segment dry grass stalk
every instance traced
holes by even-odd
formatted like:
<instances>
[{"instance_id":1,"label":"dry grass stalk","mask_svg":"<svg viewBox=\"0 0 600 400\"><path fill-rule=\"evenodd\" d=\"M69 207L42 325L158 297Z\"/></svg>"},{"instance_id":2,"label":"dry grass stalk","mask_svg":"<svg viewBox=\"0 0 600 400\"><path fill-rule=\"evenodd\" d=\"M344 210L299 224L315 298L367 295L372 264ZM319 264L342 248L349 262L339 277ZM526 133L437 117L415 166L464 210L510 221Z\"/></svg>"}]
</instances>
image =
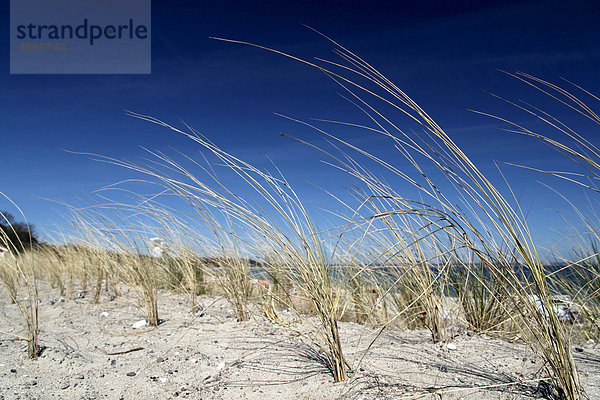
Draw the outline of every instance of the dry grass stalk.
<instances>
[{"instance_id":1,"label":"dry grass stalk","mask_svg":"<svg viewBox=\"0 0 600 400\"><path fill-rule=\"evenodd\" d=\"M274 255L284 274L295 282L303 297L308 298L320 321L319 327L315 326L317 341L329 359L332 372L336 381L347 379L347 363L343 355L337 323L346 306L341 291L336 291L328 260L322 247L322 243L300 199L284 180L266 173L230 155L204 139L194 131L185 132L154 119L140 115L135 116L162 125L185 135L202 146L239 177L258 197L263 204L257 204L258 200L245 200L225 187L210 169L194 163L215 187L211 186L176 162L161 154L154 154L170 172L169 175L157 172L156 168L151 169L105 157L104 161L123 166L155 178L192 207L197 213L199 219L211 225L216 242L220 244L222 264L220 277L229 277L227 281L241 283L241 287L232 287L228 297L232 297L239 312L238 318L244 318L243 299L251 288L248 269L236 243L240 241L253 250L254 254ZM206 212L209 207L220 211L225 218L218 221ZM227 221L234 221L239 232L235 232ZM264 213L265 206L272 210L271 216ZM259 246L247 237L259 239Z\"/></svg>"},{"instance_id":2,"label":"dry grass stalk","mask_svg":"<svg viewBox=\"0 0 600 400\"><path fill-rule=\"evenodd\" d=\"M27 246L22 243L13 243L8 235L2 230L0 230L0 246L7 249L16 248L24 249L25 253L19 254L5 253L0 261L0 274L6 282L11 300L16 304L23 320L26 334L25 339L27 343L27 353L30 359L37 359L39 354L39 319L37 283L31 246ZM5 194L0 192L0 195L10 202L20 213L24 217L22 212L16 204L9 198ZM0 217L4 225L12 228L10 222L4 215L0 213ZM20 240L15 232L14 237ZM26 287L23 292L23 285Z\"/></svg>"},{"instance_id":3,"label":"dry grass stalk","mask_svg":"<svg viewBox=\"0 0 600 400\"><path fill-rule=\"evenodd\" d=\"M266 49L304 63L323 71L339 83L362 112L374 123L364 128L388 137L396 147L401 155L415 170L420 182L399 168L313 125L308 124L340 146L345 146L409 183L431 202L419 208L405 206L386 210L387 214L429 216L436 213L447 224L443 229L448 238L451 252L461 249L472 254L473 259L491 269L504 279L507 287L520 297L526 308L518 311L529 317L526 328L534 339L532 346L544 357L558 394L570 400L580 399L583 395L566 330L555 314L548 283L547 275L524 217L518 205L511 204L512 193L505 197L437 123L405 93L365 61L333 41L336 46L335 51L349 66L327 61L324 67L275 50L241 41L225 40ZM397 123L362 98L364 94L386 106L396 110L417 124L426 133L426 138L418 139L402 130ZM368 174L360 164L351 164L334 157L339 167L359 179L373 192L379 192L390 198L396 198L395 193ZM459 200L468 206L466 212L452 199L451 190L442 189L417 160L424 160L438 169L454 188ZM515 274L515 263L526 270L528 274ZM346 78L345 73L354 74L355 78ZM588 144L579 137L575 137L579 143ZM533 295L540 301L531 302ZM358 79L364 80L365 84L357 83ZM340 72L334 72L332 68L339 68Z\"/></svg>"}]
</instances>

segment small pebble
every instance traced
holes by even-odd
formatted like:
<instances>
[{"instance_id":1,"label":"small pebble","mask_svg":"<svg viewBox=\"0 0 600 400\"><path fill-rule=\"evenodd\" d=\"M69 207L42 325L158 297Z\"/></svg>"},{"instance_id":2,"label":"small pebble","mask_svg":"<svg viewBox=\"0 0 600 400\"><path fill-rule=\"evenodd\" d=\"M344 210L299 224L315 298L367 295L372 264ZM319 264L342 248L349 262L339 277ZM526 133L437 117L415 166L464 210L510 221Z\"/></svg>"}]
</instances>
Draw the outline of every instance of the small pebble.
<instances>
[{"instance_id":1,"label":"small pebble","mask_svg":"<svg viewBox=\"0 0 600 400\"><path fill-rule=\"evenodd\" d=\"M143 327L149 324L145 321L147 320L140 320L131 325L133 329L138 329Z\"/></svg>"},{"instance_id":2,"label":"small pebble","mask_svg":"<svg viewBox=\"0 0 600 400\"><path fill-rule=\"evenodd\" d=\"M158 357L156 361L157 363L161 363L165 361L164 358L160 357Z\"/></svg>"},{"instance_id":3,"label":"small pebble","mask_svg":"<svg viewBox=\"0 0 600 400\"><path fill-rule=\"evenodd\" d=\"M447 349L452 350L456 350L457 348L456 344L452 343L449 343L446 345Z\"/></svg>"},{"instance_id":4,"label":"small pebble","mask_svg":"<svg viewBox=\"0 0 600 400\"><path fill-rule=\"evenodd\" d=\"M125 374L127 375L125 376L129 376L131 377L136 376L136 372L129 372Z\"/></svg>"},{"instance_id":5,"label":"small pebble","mask_svg":"<svg viewBox=\"0 0 600 400\"><path fill-rule=\"evenodd\" d=\"M61 384L59 388L62 390L67 389L70 385L68 383L64 383L62 384Z\"/></svg>"},{"instance_id":6,"label":"small pebble","mask_svg":"<svg viewBox=\"0 0 600 400\"><path fill-rule=\"evenodd\" d=\"M583 352L584 349L581 347L575 347L575 351L578 352Z\"/></svg>"}]
</instances>

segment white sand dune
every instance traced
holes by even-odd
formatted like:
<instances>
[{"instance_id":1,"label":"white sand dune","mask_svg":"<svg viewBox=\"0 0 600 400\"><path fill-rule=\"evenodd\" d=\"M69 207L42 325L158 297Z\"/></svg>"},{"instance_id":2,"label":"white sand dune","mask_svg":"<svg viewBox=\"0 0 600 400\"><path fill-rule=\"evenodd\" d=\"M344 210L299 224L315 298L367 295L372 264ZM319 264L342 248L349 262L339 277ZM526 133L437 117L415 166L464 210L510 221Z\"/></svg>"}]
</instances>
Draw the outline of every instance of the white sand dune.
<instances>
[{"instance_id":1,"label":"white sand dune","mask_svg":"<svg viewBox=\"0 0 600 400\"><path fill-rule=\"evenodd\" d=\"M298 334L270 323L257 315L246 323L237 323L224 300L207 296L198 297L205 312L195 315L190 312L184 296L163 293L158 312L165 322L155 329L145 327L134 329L131 325L144 317L144 313L133 304L133 296L127 294L112 301L103 297L98 305L85 298L59 301L56 292L41 284L40 295L40 344L46 347L38 361L27 360L26 344L0 332L0 399L252 399L440 399L528 399L541 394L539 379L544 377L540 362L525 343L511 343L466 331L453 338L451 346L431 343L428 331L385 332L375 343L358 368L357 363L376 330L352 323L340 322L347 355L355 369L349 382L334 384L320 353ZM584 387L591 399L600 397L600 346L588 343L575 352ZM18 312L15 305L10 305L7 294L3 290L0 294L0 330L18 334L20 329Z\"/></svg>"}]
</instances>

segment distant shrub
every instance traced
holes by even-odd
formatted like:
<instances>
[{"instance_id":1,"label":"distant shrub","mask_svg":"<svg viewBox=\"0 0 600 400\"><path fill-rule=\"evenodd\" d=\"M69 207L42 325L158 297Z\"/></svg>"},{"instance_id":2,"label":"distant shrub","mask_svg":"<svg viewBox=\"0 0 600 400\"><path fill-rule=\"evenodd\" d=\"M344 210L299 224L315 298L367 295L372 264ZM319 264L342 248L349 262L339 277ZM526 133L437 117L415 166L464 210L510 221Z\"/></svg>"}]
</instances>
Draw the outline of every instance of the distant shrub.
<instances>
[{"instance_id":1,"label":"distant shrub","mask_svg":"<svg viewBox=\"0 0 600 400\"><path fill-rule=\"evenodd\" d=\"M30 224L22 222L16 222L12 214L5 211L0 211L0 223L1 237L0 245L15 253L21 253L27 249L38 245L40 242L34 231L34 227Z\"/></svg>"}]
</instances>

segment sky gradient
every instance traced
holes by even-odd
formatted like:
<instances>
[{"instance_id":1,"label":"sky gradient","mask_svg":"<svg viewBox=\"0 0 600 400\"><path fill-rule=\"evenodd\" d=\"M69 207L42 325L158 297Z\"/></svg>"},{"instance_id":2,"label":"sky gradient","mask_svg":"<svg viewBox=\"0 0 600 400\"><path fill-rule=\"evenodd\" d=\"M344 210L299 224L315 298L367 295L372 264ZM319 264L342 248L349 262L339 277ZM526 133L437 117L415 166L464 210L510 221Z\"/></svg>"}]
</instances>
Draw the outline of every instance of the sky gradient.
<instances>
[{"instance_id":1,"label":"sky gradient","mask_svg":"<svg viewBox=\"0 0 600 400\"><path fill-rule=\"evenodd\" d=\"M278 134L282 131L320 144L322 137L274 114L279 113L302 119L319 118L365 123L365 118L337 94L341 89L323 73L291 60L258 49L208 39L212 36L242 40L275 48L309 60L316 56L335 60L331 44L301 24L308 25L335 39L371 63L420 104L486 172L495 173L494 161L521 163L539 168L572 169L568 161L533 140L504 133L499 122L468 111L473 109L505 116L517 122L536 125L531 118L490 95L490 91L513 101L524 99L546 105L548 100L498 70L521 71L558 83L561 76L597 94L600 90L597 70L600 59L600 8L595 1L326 1L275 2L271 1L152 1L152 75L9 75L8 51L2 53L3 72L0 77L0 131L4 155L0 160L0 190L12 198L46 238L56 226L65 224L61 202L72 204L84 194L132 177L131 173L70 152L87 152L136 161L147 153L141 148L198 155L198 146L165 129L128 116L125 110L150 115L180 127L182 119L229 152L257 165L268 165L270 157L311 206L326 206L326 197L309 183L332 182L341 187L352 183L318 161L325 157ZM529 217L541 242L553 243L564 224L557 209L568 209L562 199L537 181L571 192L578 203L595 202L595 195L533 172L502 166ZM337 129L339 135L391 159L395 156L385 140L356 129ZM595 144L600 140L598 126L586 125L567 113L564 118L579 128ZM3 3L1 22L8 27L8 2ZM0 35L8 47L8 31L4 28ZM0 209L12 209L0 200Z\"/></svg>"}]
</instances>

